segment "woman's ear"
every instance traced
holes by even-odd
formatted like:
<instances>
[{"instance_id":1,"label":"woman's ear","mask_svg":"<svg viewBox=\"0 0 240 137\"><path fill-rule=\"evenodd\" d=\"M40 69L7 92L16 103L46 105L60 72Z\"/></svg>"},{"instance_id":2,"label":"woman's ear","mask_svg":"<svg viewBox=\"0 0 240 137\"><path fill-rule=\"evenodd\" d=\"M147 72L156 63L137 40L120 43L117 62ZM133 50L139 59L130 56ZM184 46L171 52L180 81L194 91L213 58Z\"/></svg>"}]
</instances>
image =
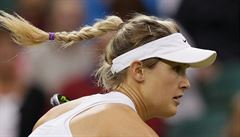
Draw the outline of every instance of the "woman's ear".
<instances>
[{"instance_id":1,"label":"woman's ear","mask_svg":"<svg viewBox=\"0 0 240 137\"><path fill-rule=\"evenodd\" d=\"M144 72L143 63L140 61L136 61L132 62L129 68L129 72L133 79L137 81L138 82L143 82L144 80Z\"/></svg>"}]
</instances>

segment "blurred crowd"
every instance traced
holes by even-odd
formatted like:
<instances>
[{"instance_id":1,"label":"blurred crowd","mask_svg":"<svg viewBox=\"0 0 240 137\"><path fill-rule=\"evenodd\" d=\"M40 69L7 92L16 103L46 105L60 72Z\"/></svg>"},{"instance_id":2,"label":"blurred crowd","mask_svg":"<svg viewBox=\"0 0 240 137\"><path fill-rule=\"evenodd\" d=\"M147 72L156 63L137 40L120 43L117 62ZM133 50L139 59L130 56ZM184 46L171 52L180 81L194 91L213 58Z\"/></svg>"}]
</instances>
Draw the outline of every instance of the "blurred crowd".
<instances>
[{"instance_id":1,"label":"blurred crowd","mask_svg":"<svg viewBox=\"0 0 240 137\"><path fill-rule=\"evenodd\" d=\"M117 15L124 19L130 18L133 13L141 13L149 15L153 15L162 18L171 18L177 21L181 27L184 34L194 46L209 49L216 50L218 54L217 62L212 66L207 68L195 70L191 69L187 72L191 83L191 87L185 94L178 111L177 115L172 118L166 119L153 119L148 121L148 124L158 133L160 137L240 137L240 46L239 25L240 9L238 0L0 0L0 9L11 13L17 13L34 25L46 31L53 32L78 30L83 26L93 24L97 19L101 19L108 15ZM111 34L90 40L81 42L67 48L63 48L56 43L50 42L28 48L17 45L11 41L10 36L3 28L0 28L0 137L26 137L30 133L35 122L50 108L49 99L54 93L58 93L63 94L73 99L86 95L102 92L101 88L96 86L96 80L93 75L98 65L99 56L110 39L112 35Z\"/></svg>"}]
</instances>

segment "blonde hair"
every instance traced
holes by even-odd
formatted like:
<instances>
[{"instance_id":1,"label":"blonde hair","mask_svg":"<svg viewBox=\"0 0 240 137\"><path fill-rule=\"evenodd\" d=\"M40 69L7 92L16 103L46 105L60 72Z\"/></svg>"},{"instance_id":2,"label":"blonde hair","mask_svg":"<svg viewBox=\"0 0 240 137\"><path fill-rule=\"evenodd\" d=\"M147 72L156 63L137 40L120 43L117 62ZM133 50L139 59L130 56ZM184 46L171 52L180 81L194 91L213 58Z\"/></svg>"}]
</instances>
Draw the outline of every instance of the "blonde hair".
<instances>
[{"instance_id":1,"label":"blonde hair","mask_svg":"<svg viewBox=\"0 0 240 137\"><path fill-rule=\"evenodd\" d=\"M126 77L127 72L126 69L114 74L111 72L111 68L112 60L117 57L124 53L129 51L151 41L164 37L173 33L175 33L180 32L179 28L175 22L171 20L162 20L158 18L153 16L148 16L139 14L134 17L122 25L122 27L117 33L107 46L106 49L105 53L102 57L101 61L100 62L100 68L97 70L96 75L99 78L98 83L100 86L104 87L107 91L115 89L121 84ZM153 58L142 61L144 66L149 68L153 68L155 65L159 60L160 59Z\"/></svg>"},{"instance_id":2,"label":"blonde hair","mask_svg":"<svg viewBox=\"0 0 240 137\"><path fill-rule=\"evenodd\" d=\"M69 46L73 42L90 39L96 37L100 36L112 31L117 31L110 42L107 46L104 54L101 59L99 68L96 72L96 76L98 77L98 85L103 87L107 90L111 90L116 88L122 83L126 76L126 69L118 73L114 74L111 71L112 60L118 56L133 49L151 41L155 40L180 31L178 27L174 21L168 20L162 20L158 18L153 16L149 16L138 14L131 19L123 23L122 19L116 16L109 16L104 20L100 20L92 26L87 26L82 28L78 31L66 32L55 32L55 41L63 42ZM49 33L46 32L35 27L29 23L24 19L16 14L15 16L9 14L4 12L5 11L0 11L0 25L8 30L12 35L12 39L17 43L21 45L28 46L35 45L49 40ZM149 68L153 68L155 64L160 60L158 59L150 59L143 61L144 65Z\"/></svg>"},{"instance_id":3,"label":"blonde hair","mask_svg":"<svg viewBox=\"0 0 240 137\"><path fill-rule=\"evenodd\" d=\"M31 46L48 41L49 39L49 33L46 32L32 25L27 21L18 15L16 13L15 16L9 14L3 11L0 11L0 25L9 31L11 32L12 38L17 44L25 46ZM78 31L66 32L55 32L55 41L59 42L63 42L64 44L69 45L69 43L75 42L83 40L87 40L96 37L101 36L105 34L110 31L114 31L118 30L118 26L123 22L122 19L116 16L109 16L104 20L100 20L97 22L92 26L86 26L82 28Z\"/></svg>"}]
</instances>

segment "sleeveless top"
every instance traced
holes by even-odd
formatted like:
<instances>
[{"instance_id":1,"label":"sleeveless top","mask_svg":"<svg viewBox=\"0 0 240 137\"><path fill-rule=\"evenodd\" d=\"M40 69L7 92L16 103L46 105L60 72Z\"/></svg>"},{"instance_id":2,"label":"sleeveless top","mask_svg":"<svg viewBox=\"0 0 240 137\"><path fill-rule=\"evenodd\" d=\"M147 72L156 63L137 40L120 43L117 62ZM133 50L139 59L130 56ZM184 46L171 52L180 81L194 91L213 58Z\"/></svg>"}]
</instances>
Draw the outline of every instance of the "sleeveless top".
<instances>
[{"instance_id":1,"label":"sleeveless top","mask_svg":"<svg viewBox=\"0 0 240 137\"><path fill-rule=\"evenodd\" d=\"M75 116L84 111L95 106L101 105L102 104L119 103L127 105L133 109L135 112L136 110L136 109L133 102L130 99L130 98L123 94L119 92L110 92L106 94L97 94L86 97L80 104L71 110L64 113L53 119L48 121L41 125L32 132L29 136L30 137L72 137L72 136L69 125L70 122Z\"/></svg>"}]
</instances>

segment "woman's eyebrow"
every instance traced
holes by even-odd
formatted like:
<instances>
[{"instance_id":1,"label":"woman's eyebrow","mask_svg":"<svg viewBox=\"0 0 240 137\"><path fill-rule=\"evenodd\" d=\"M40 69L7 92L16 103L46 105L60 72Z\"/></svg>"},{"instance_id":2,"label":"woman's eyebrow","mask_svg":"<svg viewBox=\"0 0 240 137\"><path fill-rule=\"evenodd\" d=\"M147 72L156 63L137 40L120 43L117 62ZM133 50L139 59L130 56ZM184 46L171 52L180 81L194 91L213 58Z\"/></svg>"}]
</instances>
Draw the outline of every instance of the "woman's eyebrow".
<instances>
[{"instance_id":1,"label":"woman's eyebrow","mask_svg":"<svg viewBox=\"0 0 240 137\"><path fill-rule=\"evenodd\" d=\"M190 67L190 65L188 64L177 63L177 64L172 65L172 67L180 67L186 69Z\"/></svg>"},{"instance_id":2,"label":"woman's eyebrow","mask_svg":"<svg viewBox=\"0 0 240 137\"><path fill-rule=\"evenodd\" d=\"M174 66L179 66L186 67L190 67L190 65L185 63L175 63L171 65Z\"/></svg>"},{"instance_id":3,"label":"woman's eyebrow","mask_svg":"<svg viewBox=\"0 0 240 137\"><path fill-rule=\"evenodd\" d=\"M183 64L185 67L186 68L187 68L191 66L188 64Z\"/></svg>"}]
</instances>

